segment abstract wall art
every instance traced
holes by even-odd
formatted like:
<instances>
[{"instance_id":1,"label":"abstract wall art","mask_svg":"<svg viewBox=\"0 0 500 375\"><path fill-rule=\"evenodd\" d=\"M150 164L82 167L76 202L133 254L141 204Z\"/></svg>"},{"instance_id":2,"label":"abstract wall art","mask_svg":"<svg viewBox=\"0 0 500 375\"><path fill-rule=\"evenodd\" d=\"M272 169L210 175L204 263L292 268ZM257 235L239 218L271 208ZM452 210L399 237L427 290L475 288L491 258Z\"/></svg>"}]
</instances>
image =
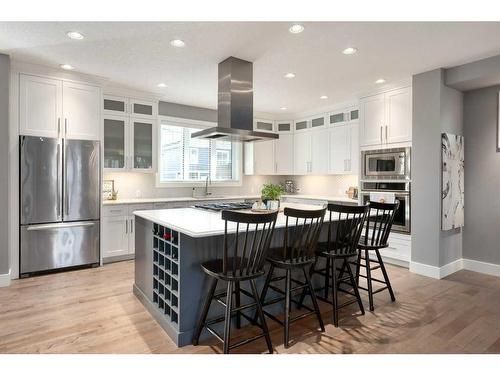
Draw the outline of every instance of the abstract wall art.
<instances>
[{"instance_id":1,"label":"abstract wall art","mask_svg":"<svg viewBox=\"0 0 500 375\"><path fill-rule=\"evenodd\" d=\"M442 152L442 211L441 230L450 230L456 228L464 227L464 137L459 135L443 133L441 138Z\"/></svg>"}]
</instances>

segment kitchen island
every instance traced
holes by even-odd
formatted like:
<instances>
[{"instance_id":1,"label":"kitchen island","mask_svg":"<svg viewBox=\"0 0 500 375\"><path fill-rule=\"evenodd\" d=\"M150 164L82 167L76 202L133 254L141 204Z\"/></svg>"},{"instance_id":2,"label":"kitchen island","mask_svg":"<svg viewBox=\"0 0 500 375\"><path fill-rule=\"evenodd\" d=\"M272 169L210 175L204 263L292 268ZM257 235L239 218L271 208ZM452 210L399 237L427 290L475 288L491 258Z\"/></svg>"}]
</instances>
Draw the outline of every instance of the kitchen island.
<instances>
[{"instance_id":1,"label":"kitchen island","mask_svg":"<svg viewBox=\"0 0 500 375\"><path fill-rule=\"evenodd\" d=\"M221 213L191 208L139 211L134 212L136 225L135 240L136 255L134 293L161 326L178 346L183 346L191 343L193 332L206 294L207 276L202 271L200 266L203 262L222 257L222 248L225 222L221 219ZM279 246L282 240L286 217L280 212L277 220L273 240L270 246ZM317 209L317 206L289 204L295 208L310 209ZM222 308L217 310L214 303L210 316L216 316L222 314ZM236 231L236 223L228 223L228 233ZM328 223L329 215L327 211L324 226ZM326 231L324 227L321 235L326 237ZM278 304L274 307L279 310L282 306ZM263 284L263 278L258 283ZM248 302L243 299L242 303Z\"/></svg>"}]
</instances>

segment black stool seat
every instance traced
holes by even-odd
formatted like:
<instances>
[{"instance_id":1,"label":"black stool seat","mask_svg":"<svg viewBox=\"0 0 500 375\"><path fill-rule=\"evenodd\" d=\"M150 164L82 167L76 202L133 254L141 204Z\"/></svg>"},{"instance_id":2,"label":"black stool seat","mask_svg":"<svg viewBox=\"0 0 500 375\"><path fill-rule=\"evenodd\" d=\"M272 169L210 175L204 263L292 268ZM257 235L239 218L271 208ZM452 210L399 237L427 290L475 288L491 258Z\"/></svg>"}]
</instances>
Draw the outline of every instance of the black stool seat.
<instances>
[{"instance_id":1,"label":"black stool seat","mask_svg":"<svg viewBox=\"0 0 500 375\"><path fill-rule=\"evenodd\" d=\"M358 255L357 251L351 252L347 252L343 250L345 248L346 244L335 242L330 243L326 242L322 242L318 243L316 251L316 256L326 257L331 258L349 258Z\"/></svg>"},{"instance_id":2,"label":"black stool seat","mask_svg":"<svg viewBox=\"0 0 500 375\"><path fill-rule=\"evenodd\" d=\"M236 211L222 211L221 215L225 223L223 250L223 257L204 262L201 266L203 271L209 276L209 291L201 312L193 337L193 345L198 345L201 333L204 328L223 343L223 350L226 355L232 349L261 338L265 338L269 352L273 352L271 341L256 286L255 279L264 275L264 263L271 243L278 212L264 213L255 213ZM261 328L262 333L235 343L230 343L231 320L236 316L236 328L241 328L241 321L242 317ZM207 320L208 313L213 299L225 308L225 315ZM261 324L259 324L254 317L249 316L242 311L250 308L255 309ZM255 301L241 306L240 300L241 293ZM217 284L221 281L227 283L226 291L216 293ZM236 233L228 235L228 222L236 222ZM222 337L216 330L213 325L224 322L224 332ZM240 283L246 281L250 284L251 292L240 288Z\"/></svg>"},{"instance_id":3,"label":"black stool seat","mask_svg":"<svg viewBox=\"0 0 500 375\"><path fill-rule=\"evenodd\" d=\"M240 272L242 264L242 260L241 256L236 258L228 258L227 261L232 267L233 262L235 263L237 271L233 274L229 271L226 275L223 271L224 265L224 259L216 259L205 262L201 265L203 271L211 276L220 280L227 281L244 281L256 278L261 276L265 274L264 270L247 274L245 273L241 274Z\"/></svg>"},{"instance_id":4,"label":"black stool seat","mask_svg":"<svg viewBox=\"0 0 500 375\"><path fill-rule=\"evenodd\" d=\"M293 248L289 246L284 249L282 248L274 248L270 249L268 254L267 261L279 268L298 268L312 264L314 261L314 257L292 257Z\"/></svg>"},{"instance_id":5,"label":"black stool seat","mask_svg":"<svg viewBox=\"0 0 500 375\"><path fill-rule=\"evenodd\" d=\"M361 236L360 240L358 244L358 248L364 250L373 250L386 248L388 247L388 243L376 244L369 244L366 236Z\"/></svg>"}]
</instances>

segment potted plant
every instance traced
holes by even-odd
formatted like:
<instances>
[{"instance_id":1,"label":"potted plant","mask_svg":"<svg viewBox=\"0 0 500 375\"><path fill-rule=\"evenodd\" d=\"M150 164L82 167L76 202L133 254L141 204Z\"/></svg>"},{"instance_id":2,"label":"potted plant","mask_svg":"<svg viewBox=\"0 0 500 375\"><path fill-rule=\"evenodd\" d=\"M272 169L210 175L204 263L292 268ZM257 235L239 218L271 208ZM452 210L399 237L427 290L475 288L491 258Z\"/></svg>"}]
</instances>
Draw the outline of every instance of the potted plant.
<instances>
[{"instance_id":1,"label":"potted plant","mask_svg":"<svg viewBox=\"0 0 500 375\"><path fill-rule=\"evenodd\" d=\"M275 210L279 209L280 200L279 200L284 191L282 185L269 183L263 186L261 193L261 197L266 206L270 210Z\"/></svg>"}]
</instances>

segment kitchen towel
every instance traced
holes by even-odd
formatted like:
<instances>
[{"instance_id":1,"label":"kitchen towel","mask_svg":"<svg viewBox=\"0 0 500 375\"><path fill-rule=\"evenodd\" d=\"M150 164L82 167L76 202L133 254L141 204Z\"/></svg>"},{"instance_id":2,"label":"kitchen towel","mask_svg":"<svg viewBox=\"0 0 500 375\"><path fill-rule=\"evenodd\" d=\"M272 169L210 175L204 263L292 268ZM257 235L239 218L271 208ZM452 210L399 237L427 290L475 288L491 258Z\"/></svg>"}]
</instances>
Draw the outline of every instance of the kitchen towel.
<instances>
[{"instance_id":1,"label":"kitchen towel","mask_svg":"<svg viewBox=\"0 0 500 375\"><path fill-rule=\"evenodd\" d=\"M395 201L395 193L385 192L370 192L370 201L384 203L394 203Z\"/></svg>"}]
</instances>

